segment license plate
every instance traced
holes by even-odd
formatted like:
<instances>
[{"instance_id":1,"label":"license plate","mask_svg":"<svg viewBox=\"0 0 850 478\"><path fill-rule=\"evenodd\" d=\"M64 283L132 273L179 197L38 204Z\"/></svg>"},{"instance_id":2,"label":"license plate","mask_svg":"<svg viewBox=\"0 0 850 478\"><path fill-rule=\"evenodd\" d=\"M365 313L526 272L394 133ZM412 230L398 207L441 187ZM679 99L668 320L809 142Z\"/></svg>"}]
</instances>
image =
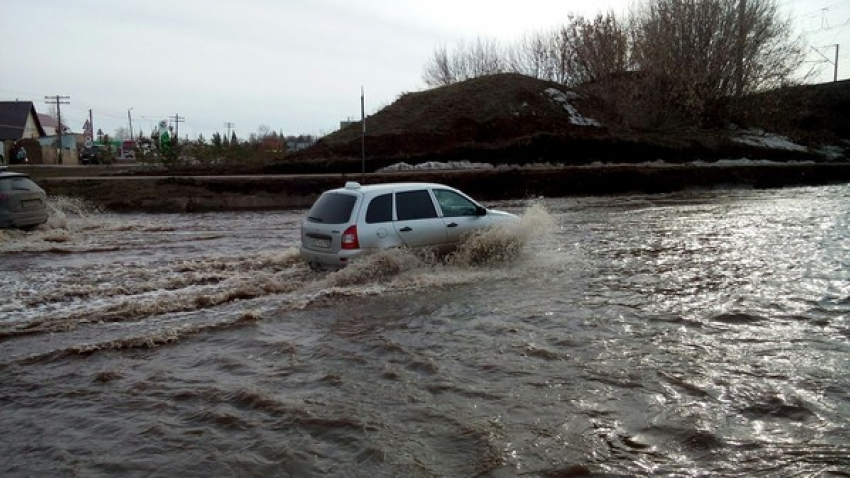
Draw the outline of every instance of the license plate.
<instances>
[{"instance_id":1,"label":"license plate","mask_svg":"<svg viewBox=\"0 0 850 478\"><path fill-rule=\"evenodd\" d=\"M309 238L309 242L312 247L323 248L325 249L330 248L331 242L329 239L315 238Z\"/></svg>"},{"instance_id":2,"label":"license plate","mask_svg":"<svg viewBox=\"0 0 850 478\"><path fill-rule=\"evenodd\" d=\"M39 199L32 199L30 200L23 200L21 204L23 209L26 210L38 209L42 208L42 201Z\"/></svg>"}]
</instances>

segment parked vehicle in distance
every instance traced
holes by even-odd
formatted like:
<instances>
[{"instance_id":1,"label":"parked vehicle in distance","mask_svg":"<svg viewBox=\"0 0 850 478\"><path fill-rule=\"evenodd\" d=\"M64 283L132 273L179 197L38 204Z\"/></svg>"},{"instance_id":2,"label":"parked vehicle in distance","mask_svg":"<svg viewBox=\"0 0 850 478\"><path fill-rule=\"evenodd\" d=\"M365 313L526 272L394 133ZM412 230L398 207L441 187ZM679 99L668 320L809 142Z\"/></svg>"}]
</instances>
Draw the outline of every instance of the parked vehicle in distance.
<instances>
[{"instance_id":1,"label":"parked vehicle in distance","mask_svg":"<svg viewBox=\"0 0 850 478\"><path fill-rule=\"evenodd\" d=\"M5 167L0 167L0 228L16 228L29 229L44 223L48 220L47 200L46 193L26 174L8 171Z\"/></svg>"},{"instance_id":2,"label":"parked vehicle in distance","mask_svg":"<svg viewBox=\"0 0 850 478\"><path fill-rule=\"evenodd\" d=\"M435 248L438 253L446 253L455 248L465 235L501 222L518 220L517 216L506 212L488 209L458 190L441 184L425 183L394 183L370 185L348 182L345 187L326 191L316 201L302 222L300 255L313 269L339 269L346 266L352 259L375 251L404 247L418 248L425 247Z\"/></svg>"}]
</instances>

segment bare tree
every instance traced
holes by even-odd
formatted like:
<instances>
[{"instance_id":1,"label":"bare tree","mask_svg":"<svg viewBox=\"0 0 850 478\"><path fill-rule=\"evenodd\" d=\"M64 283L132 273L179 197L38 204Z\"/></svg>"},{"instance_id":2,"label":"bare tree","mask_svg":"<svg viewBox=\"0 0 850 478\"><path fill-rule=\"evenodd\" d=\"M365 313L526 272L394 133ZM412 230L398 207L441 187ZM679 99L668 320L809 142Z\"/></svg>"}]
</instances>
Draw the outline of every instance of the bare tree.
<instances>
[{"instance_id":1,"label":"bare tree","mask_svg":"<svg viewBox=\"0 0 850 478\"><path fill-rule=\"evenodd\" d=\"M514 44L502 49L495 41L480 38L472 44L459 43L451 52L444 46L440 46L426 65L423 77L429 86L445 85L471 78L500 72L509 71L570 86L584 82L596 80L626 69L629 62L629 48L627 31L611 12L589 21L581 17L570 15L563 26L552 30L527 34Z\"/></svg>"},{"instance_id":2,"label":"bare tree","mask_svg":"<svg viewBox=\"0 0 850 478\"><path fill-rule=\"evenodd\" d=\"M572 55L570 65L575 82L580 83L599 80L621 72L627 71L630 61L630 54L629 35L627 30L611 11L605 15L599 14L591 22L581 17L573 18L571 22L564 27L564 34L572 46Z\"/></svg>"},{"instance_id":3,"label":"bare tree","mask_svg":"<svg viewBox=\"0 0 850 478\"><path fill-rule=\"evenodd\" d=\"M424 68L423 77L426 84L432 87L448 85L458 81L457 74L452 66L452 61L448 51L445 45L441 45L434 51L433 55L426 64Z\"/></svg>"},{"instance_id":4,"label":"bare tree","mask_svg":"<svg viewBox=\"0 0 850 478\"><path fill-rule=\"evenodd\" d=\"M798 69L805 59L803 40L794 35L791 19L779 15L778 5L775 0L738 0L738 28L735 53L736 60L735 95L740 95L778 86L787 83L794 71Z\"/></svg>"},{"instance_id":5,"label":"bare tree","mask_svg":"<svg viewBox=\"0 0 850 478\"><path fill-rule=\"evenodd\" d=\"M443 86L468 79L507 71L505 56L497 41L490 39L479 38L471 44L462 42L457 45L454 50L450 51L443 45L436 49L431 59L426 63L423 73L423 79L428 86Z\"/></svg>"},{"instance_id":6,"label":"bare tree","mask_svg":"<svg viewBox=\"0 0 850 478\"><path fill-rule=\"evenodd\" d=\"M633 47L634 59L640 71L669 88L667 100L677 103L685 111L703 117L722 107L727 99L776 85L787 80L803 59L801 43L793 36L790 20L780 17L776 0L654 0L640 9L633 19Z\"/></svg>"},{"instance_id":7,"label":"bare tree","mask_svg":"<svg viewBox=\"0 0 850 478\"><path fill-rule=\"evenodd\" d=\"M114 139L123 141L129 139L130 137L129 130L124 127L120 127L115 130Z\"/></svg>"},{"instance_id":8,"label":"bare tree","mask_svg":"<svg viewBox=\"0 0 850 478\"><path fill-rule=\"evenodd\" d=\"M554 75L552 67L552 44L551 37L555 34L551 32L539 32L524 35L518 42L507 49L507 66L510 71L539 79L552 80Z\"/></svg>"},{"instance_id":9,"label":"bare tree","mask_svg":"<svg viewBox=\"0 0 850 478\"><path fill-rule=\"evenodd\" d=\"M479 37L473 44L467 47L461 46L468 52L461 58L465 58L466 74L469 78L504 72L506 70L503 51L497 41Z\"/></svg>"}]
</instances>

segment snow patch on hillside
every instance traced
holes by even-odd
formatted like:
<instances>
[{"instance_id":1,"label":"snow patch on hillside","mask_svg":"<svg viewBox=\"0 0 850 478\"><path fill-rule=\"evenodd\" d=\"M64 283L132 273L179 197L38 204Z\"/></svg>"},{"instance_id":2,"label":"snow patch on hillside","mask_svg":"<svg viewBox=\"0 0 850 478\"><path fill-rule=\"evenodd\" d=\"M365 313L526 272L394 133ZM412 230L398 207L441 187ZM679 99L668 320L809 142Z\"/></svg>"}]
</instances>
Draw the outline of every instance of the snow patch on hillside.
<instances>
[{"instance_id":1,"label":"snow patch on hillside","mask_svg":"<svg viewBox=\"0 0 850 478\"><path fill-rule=\"evenodd\" d=\"M575 125L580 126L588 126L601 127L601 124L596 120L582 116L575 107L569 101L579 98L578 94L572 91L564 92L554 88L548 88L543 92L549 97L551 101L561 106L566 110L570 117L570 122Z\"/></svg>"}]
</instances>

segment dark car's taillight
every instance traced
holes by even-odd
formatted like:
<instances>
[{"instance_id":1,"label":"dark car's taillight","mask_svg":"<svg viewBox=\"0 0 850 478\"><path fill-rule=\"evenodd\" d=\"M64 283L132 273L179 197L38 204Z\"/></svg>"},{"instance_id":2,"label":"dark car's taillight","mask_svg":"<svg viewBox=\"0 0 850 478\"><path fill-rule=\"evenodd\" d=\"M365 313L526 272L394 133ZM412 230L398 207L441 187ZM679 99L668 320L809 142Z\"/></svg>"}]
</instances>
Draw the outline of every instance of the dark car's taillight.
<instances>
[{"instance_id":1,"label":"dark car's taillight","mask_svg":"<svg viewBox=\"0 0 850 478\"><path fill-rule=\"evenodd\" d=\"M355 249L359 249L359 244L356 225L352 225L347 228L343 233L341 240L341 248L347 250Z\"/></svg>"}]
</instances>

